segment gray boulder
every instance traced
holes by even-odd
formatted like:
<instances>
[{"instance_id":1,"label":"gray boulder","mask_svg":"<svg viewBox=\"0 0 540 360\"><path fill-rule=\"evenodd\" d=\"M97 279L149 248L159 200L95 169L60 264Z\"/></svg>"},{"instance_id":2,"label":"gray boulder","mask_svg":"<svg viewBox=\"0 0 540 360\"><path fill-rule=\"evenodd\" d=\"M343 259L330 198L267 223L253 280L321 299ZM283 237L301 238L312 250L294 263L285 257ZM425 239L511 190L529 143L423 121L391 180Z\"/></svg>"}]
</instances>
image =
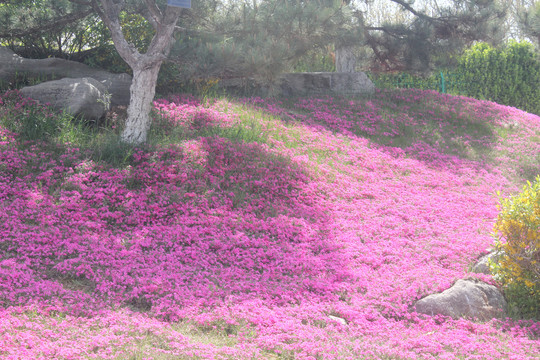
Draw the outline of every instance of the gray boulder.
<instances>
[{"instance_id":1,"label":"gray boulder","mask_svg":"<svg viewBox=\"0 0 540 360\"><path fill-rule=\"evenodd\" d=\"M27 59L19 56L9 49L4 47L0 47L0 80L5 81L13 81L18 74L24 74L29 77L45 81L63 78L92 78L100 82L105 86L106 92L112 95L110 103L114 106L125 106L129 104L130 94L131 77L127 74L113 74L103 70L92 68L84 64L72 61L57 58L37 59Z\"/></svg>"},{"instance_id":2,"label":"gray boulder","mask_svg":"<svg viewBox=\"0 0 540 360\"><path fill-rule=\"evenodd\" d=\"M311 73L291 73L282 75L280 87L284 96L289 96L300 95L323 94L371 94L376 90L374 85L364 72L347 73L343 72L315 72Z\"/></svg>"},{"instance_id":3,"label":"gray boulder","mask_svg":"<svg viewBox=\"0 0 540 360\"><path fill-rule=\"evenodd\" d=\"M329 315L328 314L329 319L333 320L334 321L343 325L347 325L347 321L343 318L337 316Z\"/></svg>"},{"instance_id":4,"label":"gray boulder","mask_svg":"<svg viewBox=\"0 0 540 360\"><path fill-rule=\"evenodd\" d=\"M477 320L486 321L495 318L499 318L504 315L506 308L506 302L502 294L496 287L474 279L469 279L465 280L459 280L450 288L438 294L430 295L416 302L413 309L418 313L434 316L438 314L451 317L455 319L462 318L479 319Z\"/></svg>"},{"instance_id":5,"label":"gray boulder","mask_svg":"<svg viewBox=\"0 0 540 360\"><path fill-rule=\"evenodd\" d=\"M64 78L59 80L45 82L37 85L23 88L20 90L23 95L38 101L43 104L48 103L54 108L61 110L65 110L69 113L75 116L80 116L86 119L93 119L97 120L103 117L105 113L109 108L107 101L107 88L100 82L91 78Z\"/></svg>"},{"instance_id":6,"label":"gray boulder","mask_svg":"<svg viewBox=\"0 0 540 360\"><path fill-rule=\"evenodd\" d=\"M489 264L490 261L497 261L498 256L496 252L494 251L482 257L475 263L476 264L472 267L471 272L476 273L480 273L490 275L492 274L491 271Z\"/></svg>"}]
</instances>

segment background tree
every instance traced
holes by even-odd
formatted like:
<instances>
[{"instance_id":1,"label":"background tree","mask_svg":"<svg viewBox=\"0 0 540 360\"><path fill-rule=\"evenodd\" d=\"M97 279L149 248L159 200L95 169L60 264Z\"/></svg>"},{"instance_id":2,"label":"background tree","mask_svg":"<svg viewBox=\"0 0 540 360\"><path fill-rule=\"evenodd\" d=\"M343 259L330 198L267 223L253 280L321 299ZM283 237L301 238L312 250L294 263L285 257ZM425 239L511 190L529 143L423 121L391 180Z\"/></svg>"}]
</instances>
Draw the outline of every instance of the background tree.
<instances>
[{"instance_id":1,"label":"background tree","mask_svg":"<svg viewBox=\"0 0 540 360\"><path fill-rule=\"evenodd\" d=\"M370 57L369 68L377 70L429 69L476 40L496 42L501 38L499 30L505 14L497 5L496 0L455 0L439 5L436 0L425 1L419 7L409 0L383 0L398 10L399 17L374 21L369 10L377 1L312 0L308 1L294 0L194 1L192 10L183 12L178 8L166 7L166 0L22 0L18 1L3 1L0 5L1 38L8 44L26 48L45 43L62 53L70 51L66 45L80 43L79 50L90 48L97 42L113 43L117 52L128 65L133 75L132 100L128 110L128 120L121 139L131 143L144 142L150 122L149 114L159 71L173 45L173 50L169 60L174 61L175 71L170 78L181 80L199 77L234 78L251 78L260 84L272 85L280 73L291 71L302 56L315 51L328 52L329 47L346 47L355 46ZM67 35L72 27L77 30L78 37ZM173 41L173 32L179 34Z\"/></svg>"},{"instance_id":2,"label":"background tree","mask_svg":"<svg viewBox=\"0 0 540 360\"><path fill-rule=\"evenodd\" d=\"M26 57L41 58L52 56L68 58L72 55L80 52L85 48L97 46L101 38L95 26L98 17L90 7L73 3L68 0L5 0L0 3L0 37L3 46L8 46L21 55Z\"/></svg>"},{"instance_id":3,"label":"background tree","mask_svg":"<svg viewBox=\"0 0 540 360\"><path fill-rule=\"evenodd\" d=\"M131 69L133 74L133 84L126 128L122 135L124 141L137 143L145 141L149 122L148 115L159 69L169 52L174 30L180 34L175 45L173 60L182 74L186 77L200 76L233 77L253 77L260 83L272 83L280 72L289 70L297 59L308 51L331 43L338 38L348 36L351 40L355 30L351 21L350 10L339 1L329 0L315 0L308 2L297 0L239 1L235 2L213 1L196 1L193 10L183 16L178 8L166 7L165 0L69 0L71 7L65 8L79 13L78 17L71 13L74 22L83 20L82 14L90 14L90 10L99 16L108 29L116 50ZM60 38L65 37L64 24L59 20L63 13L59 12L44 17L38 9L29 10L33 19L38 19L35 31L41 41L49 41L43 38L46 29L57 29ZM17 31L29 23L23 16L24 12L19 3L6 9L5 28L11 30L4 33L5 38L12 40ZM145 36L138 37L129 31L132 21L121 21L127 18L133 20L135 16ZM20 43L28 44L30 33L19 32ZM9 16L22 18L19 22L8 21ZM44 6L54 0L40 0ZM146 30L149 23L153 27L150 33Z\"/></svg>"},{"instance_id":4,"label":"background tree","mask_svg":"<svg viewBox=\"0 0 540 360\"><path fill-rule=\"evenodd\" d=\"M183 35L173 51L173 60L183 65L183 69L192 76L213 76L221 78L250 78L259 83L272 84L280 73L291 71L295 63L304 55L315 50L327 51L328 45L333 44L339 39L343 43L357 43L362 36L352 10L340 1L328 0L301 1L297 0L275 0L257 1L216 2L215 9L206 12L207 16L204 22L192 22L194 19L181 19L178 25L182 27Z\"/></svg>"},{"instance_id":5,"label":"background tree","mask_svg":"<svg viewBox=\"0 0 540 360\"><path fill-rule=\"evenodd\" d=\"M536 1L531 4L527 7L522 9L518 14L519 23L520 27L523 32L529 39L535 43L538 49L540 49L540 1Z\"/></svg>"},{"instance_id":6,"label":"background tree","mask_svg":"<svg viewBox=\"0 0 540 360\"><path fill-rule=\"evenodd\" d=\"M370 68L377 71L412 70L429 70L435 66L446 65L466 47L479 40L491 43L501 42L504 36L504 22L506 18L506 12L496 0L457 0L441 2L434 0L422 2L417 5L414 1L406 0L382 0L356 3L363 16L365 45L370 49L373 55ZM385 7L385 12L381 15L380 10L377 17L370 15L379 6Z\"/></svg>"},{"instance_id":7,"label":"background tree","mask_svg":"<svg viewBox=\"0 0 540 360\"><path fill-rule=\"evenodd\" d=\"M180 8L166 6L166 0L136 0L130 1L116 0L23 0L19 2L4 1L0 9L0 20L3 25L4 32L0 34L6 44L16 48L20 46L26 49L35 47L45 49L51 52L62 54L66 44L73 44L78 38L80 44L79 51L86 47L93 45L95 35L103 35L103 31L98 31L97 27L84 29L85 24L91 23L95 24L98 17L109 30L105 35L110 37L117 52L129 66L133 75L126 125L121 137L123 141L135 144L145 142L150 124L150 113L158 75L161 65L169 53L176 24L181 12ZM145 35L142 39L128 32L129 38L124 33L131 28L125 25L135 20L140 20L142 16L143 20L139 25L149 24L151 28L149 40ZM87 37L83 39L69 36L69 27L83 28L76 34ZM141 26L139 31L146 28Z\"/></svg>"}]
</instances>

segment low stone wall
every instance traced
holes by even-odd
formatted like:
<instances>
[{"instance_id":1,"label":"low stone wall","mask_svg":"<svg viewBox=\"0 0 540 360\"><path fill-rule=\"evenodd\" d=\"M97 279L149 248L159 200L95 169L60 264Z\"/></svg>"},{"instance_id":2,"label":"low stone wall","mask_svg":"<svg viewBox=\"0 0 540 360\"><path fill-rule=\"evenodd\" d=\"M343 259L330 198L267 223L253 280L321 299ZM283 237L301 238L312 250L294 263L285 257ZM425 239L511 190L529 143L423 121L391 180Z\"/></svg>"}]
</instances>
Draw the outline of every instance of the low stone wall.
<instances>
[{"instance_id":1,"label":"low stone wall","mask_svg":"<svg viewBox=\"0 0 540 360\"><path fill-rule=\"evenodd\" d=\"M282 75L280 86L282 95L287 96L318 94L369 94L375 92L375 87L372 81L371 81L364 72L350 73L324 72L313 72L309 73L290 73Z\"/></svg>"},{"instance_id":2,"label":"low stone wall","mask_svg":"<svg viewBox=\"0 0 540 360\"><path fill-rule=\"evenodd\" d=\"M304 73L289 73L283 74L277 79L273 85L262 85L252 78L233 78L221 80L219 86L232 92L236 92L240 94L244 93L246 89L260 96L272 96L279 95L288 97L293 96L318 95L326 94L333 95L338 94L345 95L370 94L375 91L375 86L364 72L350 73L324 72L308 72Z\"/></svg>"}]
</instances>

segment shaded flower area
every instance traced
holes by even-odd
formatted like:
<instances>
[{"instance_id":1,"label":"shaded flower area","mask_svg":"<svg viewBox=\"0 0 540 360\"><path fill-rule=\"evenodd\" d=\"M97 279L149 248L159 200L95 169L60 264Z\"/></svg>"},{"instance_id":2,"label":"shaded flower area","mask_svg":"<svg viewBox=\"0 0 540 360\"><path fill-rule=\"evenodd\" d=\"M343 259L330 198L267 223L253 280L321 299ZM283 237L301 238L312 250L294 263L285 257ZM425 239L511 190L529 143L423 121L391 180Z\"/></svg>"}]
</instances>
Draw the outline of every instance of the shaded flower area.
<instances>
[{"instance_id":1,"label":"shaded flower area","mask_svg":"<svg viewBox=\"0 0 540 360\"><path fill-rule=\"evenodd\" d=\"M0 128L0 357L10 359L58 358L63 359L188 358L217 359L374 359L535 358L539 352L540 323L493 320L486 323L419 316L408 309L420 297L449 288L457 279L474 276L493 283L491 277L469 273L469 267L494 242L490 234L497 212L496 190L508 194L518 191L524 179L540 172L540 117L484 101L423 91L378 92L372 99L304 98L283 102L257 98L201 104L197 99L181 96L155 101L158 131L183 133L184 141L134 152L129 166L115 167L88 159L85 152L69 146L54 153L40 144L19 144L18 135ZM222 336L226 341L210 344L185 327Z\"/></svg>"}]
</instances>

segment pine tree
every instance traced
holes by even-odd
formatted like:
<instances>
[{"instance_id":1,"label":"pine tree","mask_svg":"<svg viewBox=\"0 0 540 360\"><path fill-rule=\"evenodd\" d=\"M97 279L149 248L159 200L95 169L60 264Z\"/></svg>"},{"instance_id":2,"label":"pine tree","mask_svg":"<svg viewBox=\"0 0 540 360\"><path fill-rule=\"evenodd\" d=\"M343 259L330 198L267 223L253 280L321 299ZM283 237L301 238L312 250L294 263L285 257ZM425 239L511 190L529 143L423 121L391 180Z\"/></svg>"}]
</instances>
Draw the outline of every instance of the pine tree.
<instances>
[{"instance_id":1,"label":"pine tree","mask_svg":"<svg viewBox=\"0 0 540 360\"><path fill-rule=\"evenodd\" d=\"M333 44L339 39L340 43L349 44L358 42L361 35L351 9L340 1L328 0L301 1L297 0L279 0L222 2L216 11L211 12L204 23L184 25L181 18L179 25L186 29L173 52L173 60L181 64L191 76L214 76L222 78L251 78L260 83L272 83L280 73L290 71L295 63L305 54L317 49L327 49L329 44Z\"/></svg>"},{"instance_id":2,"label":"pine tree","mask_svg":"<svg viewBox=\"0 0 540 360\"><path fill-rule=\"evenodd\" d=\"M89 30L96 30L94 25L99 18L90 7L70 2L69 0L2 0L0 4L0 37L3 46L8 46L23 56L35 58L44 58L50 56L68 58L71 54L82 51L85 47L96 46L100 34L95 34L91 37L87 35Z\"/></svg>"},{"instance_id":3,"label":"pine tree","mask_svg":"<svg viewBox=\"0 0 540 360\"><path fill-rule=\"evenodd\" d=\"M536 43L537 48L540 52L540 0L530 5L527 9L526 9L518 14L519 20L519 24L522 30L527 37L531 40Z\"/></svg>"},{"instance_id":4,"label":"pine tree","mask_svg":"<svg viewBox=\"0 0 540 360\"><path fill-rule=\"evenodd\" d=\"M430 69L435 63L477 40L496 42L500 37L500 22L504 20L505 12L498 8L495 0L452 0L447 7L427 8L415 7L413 0L384 0L397 5L406 15L403 21L374 24L366 13L347 0L260 0L226 1L221 0L193 1L193 9L186 12L166 6L166 0L5 0L0 3L0 37L5 42L25 46L52 42L48 34L56 33L59 40L68 39L69 26L84 28L85 21L96 23L98 16L110 31L99 34L109 36L117 51L133 71L132 102L128 111L128 125L122 137L124 141L136 143L145 141L149 123L149 113L159 70L164 60L174 61L182 74L187 77L252 78L262 84L273 84L279 74L290 71L301 56L314 51L327 51L332 44L337 49L366 48L371 51L371 68L387 70L414 69ZM122 16L136 15L145 25L134 31L147 32L140 36L130 37ZM88 39L81 49L90 44L96 28L88 28L79 32ZM349 72L355 66L344 66ZM27 5L31 4L41 4L38 8ZM172 55L167 58L172 45Z\"/></svg>"},{"instance_id":5,"label":"pine tree","mask_svg":"<svg viewBox=\"0 0 540 360\"><path fill-rule=\"evenodd\" d=\"M364 27L365 45L372 51L373 55L370 67L374 70L386 71L397 70L428 70L438 65L442 65L452 60L454 55L459 53L466 47L477 41L484 41L490 43L500 43L504 36L502 25L506 18L506 12L496 0L455 0L446 2L447 6L428 6L425 1L423 6L416 6L414 1L408 0L381 0L386 4L391 3L397 7L402 16L398 21L387 20L374 24L367 11L364 11Z\"/></svg>"}]
</instances>

